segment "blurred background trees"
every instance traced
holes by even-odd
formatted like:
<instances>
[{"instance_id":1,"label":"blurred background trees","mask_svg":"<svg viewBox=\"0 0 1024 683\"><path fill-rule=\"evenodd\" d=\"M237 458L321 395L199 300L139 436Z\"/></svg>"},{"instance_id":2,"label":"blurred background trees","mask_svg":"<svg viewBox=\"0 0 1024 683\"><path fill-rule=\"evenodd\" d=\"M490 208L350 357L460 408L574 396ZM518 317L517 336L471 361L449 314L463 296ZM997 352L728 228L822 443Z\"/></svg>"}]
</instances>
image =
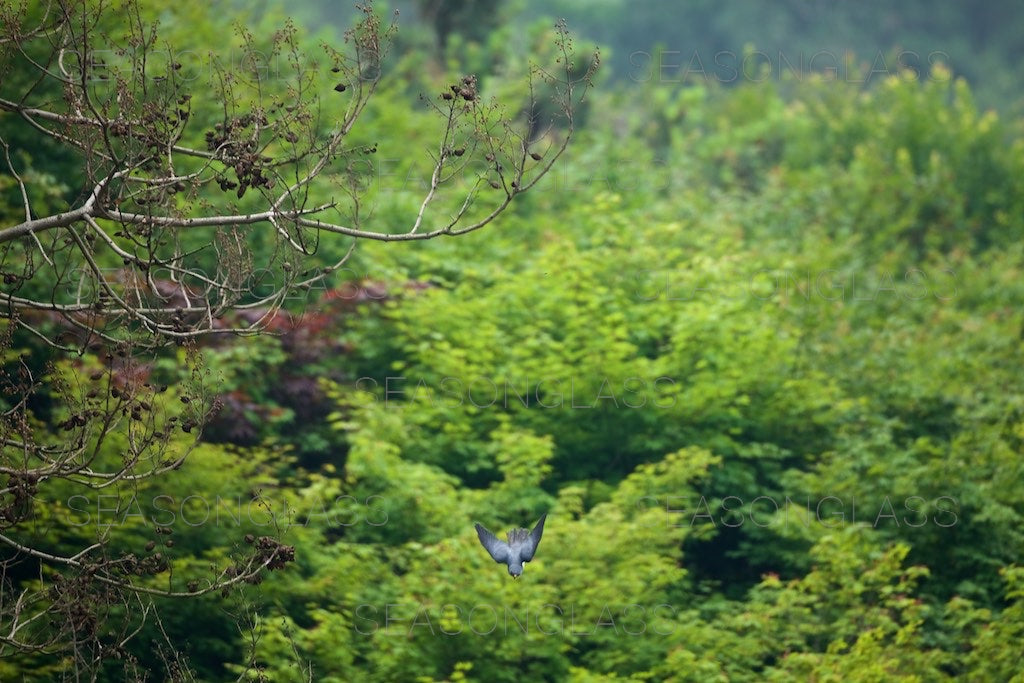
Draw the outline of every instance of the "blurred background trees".
<instances>
[{"instance_id":1,"label":"blurred background trees","mask_svg":"<svg viewBox=\"0 0 1024 683\"><path fill-rule=\"evenodd\" d=\"M553 9L582 30L576 44L607 46L600 87L588 94L579 137L544 183L509 207L496 229L414 245L362 244L342 269L284 304L298 322L259 337L198 344L193 363L221 410L211 416L190 459L156 485L114 485L112 498L54 490L36 494L21 528L79 549L101 530L144 554L162 551L179 573L233 564L251 536L272 535L295 550L295 561L262 581L185 602L160 602L161 621L140 632L125 651L161 678L307 680L1010 680L1021 675L1024 427L1021 340L1024 336L1024 141L1013 62L1022 14L1010 5L993 14L955 3L880 7L872 3L687 3L686 14L654 4L566 2ZM424 149L434 119L417 95L439 91L447 72L477 72L480 84L509 102L529 102L518 69L549 46L555 20L528 2L502 4L504 22L483 34L456 27L442 42L414 4L398 5L404 24L378 90L361 118L364 144L391 137ZM426 166L407 154L378 153L364 207L385 224L418 209ZM524 579L513 584L476 543L473 520L497 529L529 523L549 511L544 543ZM168 389L151 400L161 410L177 409L195 381L178 353L154 360L152 372ZM759 71L757 50L776 57L782 40L788 56L829 50L842 72ZM47 652L15 656L6 651L0 674L50 681L65 662ZM684 66L697 50L707 75L678 67L641 79L634 52ZM725 49L758 67L727 81L710 71L715 53ZM56 431L68 415L43 401L30 406L37 429ZM169 31L187 25L202 40L204 24L184 4L162 18ZM4 604L39 577L8 563ZM17 185L4 177L4 221L20 221ZM892 61L903 50L947 52L949 61ZM9 482L5 507L25 510L25 487ZM319 21L343 19L312 4L294 10ZM38 199L60 208L60 175ZM241 17L255 27L275 14L264 7ZM117 681L124 666L102 672ZM114 609L111 624L130 623Z\"/></svg>"}]
</instances>

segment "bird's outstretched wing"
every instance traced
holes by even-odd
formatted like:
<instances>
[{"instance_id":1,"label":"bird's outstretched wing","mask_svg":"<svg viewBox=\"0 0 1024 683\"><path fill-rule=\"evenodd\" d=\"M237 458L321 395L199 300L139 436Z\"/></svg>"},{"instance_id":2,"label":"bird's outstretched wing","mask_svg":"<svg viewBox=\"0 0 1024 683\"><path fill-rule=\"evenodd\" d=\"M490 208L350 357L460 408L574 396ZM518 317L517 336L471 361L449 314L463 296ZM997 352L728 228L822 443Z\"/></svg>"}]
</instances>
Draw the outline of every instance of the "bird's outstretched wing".
<instances>
[{"instance_id":1,"label":"bird's outstretched wing","mask_svg":"<svg viewBox=\"0 0 1024 683\"><path fill-rule=\"evenodd\" d=\"M500 540L484 527L478 523L474 525L481 543L495 561L499 563L507 563L510 553L510 549L508 544Z\"/></svg>"},{"instance_id":2,"label":"bird's outstretched wing","mask_svg":"<svg viewBox=\"0 0 1024 683\"><path fill-rule=\"evenodd\" d=\"M543 532L544 524L546 517L546 512L541 517L531 532L527 541L520 550L520 557L522 561L530 561L533 557L541 539Z\"/></svg>"}]
</instances>

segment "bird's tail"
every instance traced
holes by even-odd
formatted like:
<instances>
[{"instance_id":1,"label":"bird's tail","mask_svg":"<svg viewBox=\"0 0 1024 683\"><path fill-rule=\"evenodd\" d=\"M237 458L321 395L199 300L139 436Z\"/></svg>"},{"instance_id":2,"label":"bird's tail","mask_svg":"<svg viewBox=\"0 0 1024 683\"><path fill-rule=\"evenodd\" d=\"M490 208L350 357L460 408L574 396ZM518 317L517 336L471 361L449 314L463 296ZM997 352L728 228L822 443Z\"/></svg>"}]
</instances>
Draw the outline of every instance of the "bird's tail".
<instances>
[{"instance_id":1,"label":"bird's tail","mask_svg":"<svg viewBox=\"0 0 1024 683\"><path fill-rule=\"evenodd\" d=\"M516 528L508 531L507 535L509 544L525 542L529 536L529 531L522 528Z\"/></svg>"}]
</instances>

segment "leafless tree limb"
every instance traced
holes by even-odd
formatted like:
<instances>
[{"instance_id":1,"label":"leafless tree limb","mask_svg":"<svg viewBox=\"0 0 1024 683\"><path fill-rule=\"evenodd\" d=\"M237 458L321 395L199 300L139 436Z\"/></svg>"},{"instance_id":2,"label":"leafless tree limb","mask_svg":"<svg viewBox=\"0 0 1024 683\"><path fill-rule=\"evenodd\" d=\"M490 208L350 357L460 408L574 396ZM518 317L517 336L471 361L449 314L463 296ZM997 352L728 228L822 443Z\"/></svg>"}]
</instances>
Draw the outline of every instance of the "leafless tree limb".
<instances>
[{"instance_id":1,"label":"leafless tree limb","mask_svg":"<svg viewBox=\"0 0 1024 683\"><path fill-rule=\"evenodd\" d=\"M487 227L551 170L575 133L575 109L590 86L598 55L580 77L574 70L571 42L563 24L558 26L556 67L530 70L526 107L509 110L485 95L475 75L462 76L422 100L437 115L438 137L423 154L430 160L423 193L403 226L374 224L365 205L376 198L369 161L389 144L409 154L405 140L358 143L357 124L377 91L395 28L367 6L340 49L323 44L325 68L312 70L291 22L263 41L241 26L237 37L248 60L228 66L212 59L208 82L192 82L133 0L114 7L101 0L50 0L44 4L0 3L0 114L16 136L0 137L1 161L15 209L0 226L0 636L0 653L64 652L89 672L109 657L126 657L125 644L151 620L160 621L153 600L194 598L254 582L292 560L293 550L269 535L254 539L237 560L185 585L173 585L171 560L161 553L117 552L105 533L72 552L29 530L52 490L102 491L137 486L181 467L200 440L204 423L219 405L196 344L204 337L259 334L277 319L290 293L314 286L343 269L361 241L410 242L463 235ZM61 180L63 205L43 192L19 138L64 151L79 172ZM170 392L152 378L152 359L168 350L183 349L185 379ZM555 115L538 127L536 83L552 93ZM52 407L54 430L42 425L35 404L42 395ZM273 273L271 291L255 292L251 281L257 271ZM29 362L26 344L50 354L44 369ZM284 69L270 75L259 59L271 55ZM187 679L171 647L168 661ZM134 617L104 621L115 610Z\"/></svg>"}]
</instances>

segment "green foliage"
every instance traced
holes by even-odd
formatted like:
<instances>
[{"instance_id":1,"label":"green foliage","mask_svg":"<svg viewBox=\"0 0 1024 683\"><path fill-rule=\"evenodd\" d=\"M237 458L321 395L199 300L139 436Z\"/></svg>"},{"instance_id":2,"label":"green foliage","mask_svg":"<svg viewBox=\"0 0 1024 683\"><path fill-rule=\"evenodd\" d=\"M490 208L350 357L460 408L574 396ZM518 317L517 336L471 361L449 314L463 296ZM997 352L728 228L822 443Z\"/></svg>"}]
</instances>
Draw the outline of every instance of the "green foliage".
<instances>
[{"instance_id":1,"label":"green foliage","mask_svg":"<svg viewBox=\"0 0 1024 683\"><path fill-rule=\"evenodd\" d=\"M524 14L532 18L539 14L565 18L585 36L611 51L610 68L615 78L634 82L656 77L678 82L688 77L733 85L746 79L771 80L796 72L834 73L860 85L905 67L922 74L940 60L947 63L981 92L987 105L1021 109L1021 75L1008 66L1021 56L1018 37L1024 24L1024 15L1014 0L994 0L981 8L955 3L938 4L924 0L908 0L897 5L880 0L863 0L853 3L840 0L784 0L769 4L740 0L691 0L683 6L669 0L650 0L641 4L622 0L528 0Z\"/></svg>"},{"instance_id":2,"label":"green foliage","mask_svg":"<svg viewBox=\"0 0 1024 683\"><path fill-rule=\"evenodd\" d=\"M245 518L220 505L221 523L174 526L173 572L152 579L177 586L234 557L246 534L272 531L296 549L296 562L257 588L173 605L161 624L204 680L431 681L861 681L1024 680L1018 644L1024 636L1024 385L1019 371L1024 320L1024 140L1020 120L980 112L966 83L940 68L860 84L816 78L721 87L709 83L614 85L594 96L586 129L558 172L494 226L462 238L398 250L387 244L360 245L351 273L298 303L269 337L218 342L202 350L223 406L185 466L151 486L112 486L120 497L240 501ZM433 124L414 96L442 82L438 65L421 68L422 46L393 65L396 74L367 109L366 143L383 131L418 148ZM515 583L478 546L473 521L497 531L533 524L543 512L550 514L540 551ZM69 488L35 505L35 522L60 551L96 540L95 525L67 524ZM386 219L414 206L416 163L396 150L391 174L369 193L369 205ZM112 540L143 549L159 522L120 506ZM58 667L44 655L0 661L0 678L49 679ZM171 385L156 409L182 412L178 358L156 360L153 370ZM0 177L0 218L18 214L10 182ZM126 433L109 434L99 457L117 458ZM520 56L491 45L481 55L508 64ZM158 671L162 665L142 642L131 652ZM37 407L36 418L47 429L67 418ZM164 18L180 32L191 15L179 7ZM515 88L495 73L486 87L515 94ZM620 16L619 3L606 2L594 16ZM325 260L349 245L323 244ZM200 37L213 25L193 16ZM653 20L638 6L636 24Z\"/></svg>"}]
</instances>

